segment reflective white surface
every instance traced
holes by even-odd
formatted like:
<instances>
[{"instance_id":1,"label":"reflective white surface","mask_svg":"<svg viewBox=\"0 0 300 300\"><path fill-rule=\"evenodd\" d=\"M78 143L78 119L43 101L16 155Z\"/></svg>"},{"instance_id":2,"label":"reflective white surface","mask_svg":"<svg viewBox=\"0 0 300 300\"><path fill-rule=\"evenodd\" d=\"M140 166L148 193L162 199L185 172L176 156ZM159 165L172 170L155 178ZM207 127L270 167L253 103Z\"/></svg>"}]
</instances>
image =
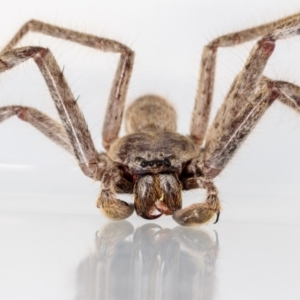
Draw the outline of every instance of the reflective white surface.
<instances>
[{"instance_id":1,"label":"reflective white surface","mask_svg":"<svg viewBox=\"0 0 300 300\"><path fill-rule=\"evenodd\" d=\"M99 184L85 177L80 171L74 159L27 125L13 118L0 125L0 194L0 299L226 299L300 299L300 256L300 226L299 175L300 127L299 116L277 102L265 116L225 171L215 181L220 191L223 209L219 223L192 230L178 227L169 216L153 222L148 222L134 215L124 223L109 223L96 209L95 204L99 191ZM145 93L155 93L167 97L177 107L179 132L187 133L196 89L201 49L207 42L221 34L269 21L300 11L299 1L226 1L90 1L52 1L52 6L46 1L23 1L11 0L6 5L6 12L1 16L0 42L3 46L26 20L34 18L78 30L117 39L127 44L136 51L136 60L128 94L128 102ZM39 35L29 34L21 45L40 45L50 48L61 65L75 95L80 95L79 104L85 115L95 141L100 151L100 133L109 89L117 61L117 57ZM31 105L57 118L46 87L34 63L28 62L0 76L0 105L18 104ZM300 85L299 59L300 37L279 42L266 70L268 76L293 82ZM213 108L214 115L233 79L242 66L253 44L248 43L239 47L219 50L216 87ZM202 199L204 195L200 190L184 193L185 206Z\"/></svg>"},{"instance_id":2,"label":"reflective white surface","mask_svg":"<svg viewBox=\"0 0 300 300\"><path fill-rule=\"evenodd\" d=\"M263 196L250 183L250 194L242 196L241 192L236 194L224 191L224 209L218 224L205 226L198 229L178 227L170 217L161 218L154 222L149 222L134 215L125 222L109 222L99 214L95 206L98 190L98 183L92 183L76 169L66 170L48 167L47 176L43 176L46 167L21 170L0 170L1 182L5 182L0 202L1 211L0 216L0 299L186 299L298 299L300 295L299 281L300 265L300 226L297 216L300 208L298 202L270 192L270 196ZM183 194L186 205L202 198L200 192L193 192ZM226 190L232 189L229 183ZM286 185L281 188L291 189Z\"/></svg>"},{"instance_id":3,"label":"reflective white surface","mask_svg":"<svg viewBox=\"0 0 300 300\"><path fill-rule=\"evenodd\" d=\"M1 242L0 255L0 299L225 299L298 299L300 294L299 282L300 248L299 225L241 221L237 222L221 221L216 225L197 229L193 228L176 227L170 218L162 219L154 223L141 220L135 217L125 222L108 222L96 214L8 212L1 212L0 217L1 222L0 231ZM62 197L61 201L69 200ZM46 200L42 196L40 201Z\"/></svg>"}]
</instances>

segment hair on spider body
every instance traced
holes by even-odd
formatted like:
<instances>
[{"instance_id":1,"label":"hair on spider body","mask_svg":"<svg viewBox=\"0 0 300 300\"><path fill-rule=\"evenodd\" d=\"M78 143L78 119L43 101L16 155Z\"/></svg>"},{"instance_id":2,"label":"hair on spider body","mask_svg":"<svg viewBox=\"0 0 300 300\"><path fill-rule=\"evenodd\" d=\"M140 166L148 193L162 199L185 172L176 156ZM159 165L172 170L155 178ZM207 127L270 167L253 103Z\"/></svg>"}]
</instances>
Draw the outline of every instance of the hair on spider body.
<instances>
[{"instance_id":1,"label":"hair on spider body","mask_svg":"<svg viewBox=\"0 0 300 300\"><path fill-rule=\"evenodd\" d=\"M127 218L136 210L137 214L147 219L152 219L165 215L172 215L174 220L182 225L191 226L206 223L215 216L218 222L221 207L217 190L212 181L225 167L262 116L276 99L298 111L300 106L300 88L292 83L273 80L262 75L264 69L275 48L275 41L300 34L300 13L276 21L218 37L205 46L202 54L200 76L190 128L190 135L186 136L176 133L176 112L170 103L157 95L147 95L139 98L126 110L126 136L119 137L126 96L134 62L134 52L127 46L116 41L63 28L35 20L25 23L0 53L0 72L4 72L31 58L36 63L44 78L61 120L61 124L35 108L16 105L0 107L0 123L14 115L29 123L76 158L83 174L101 182L101 192L96 204L106 216L115 220ZM102 134L102 142L107 153L97 153L85 120L62 72L50 50L42 47L30 46L16 48L18 43L29 31L33 31L74 42L89 47L108 52L118 53L120 57L109 97ZM255 45L249 55L244 67L236 77L223 103L209 128L208 124L213 94L217 51L219 47L229 47L255 39L262 37ZM202 188L207 191L206 202L193 204L182 209L182 190ZM116 198L116 193L134 193L134 206Z\"/></svg>"}]
</instances>

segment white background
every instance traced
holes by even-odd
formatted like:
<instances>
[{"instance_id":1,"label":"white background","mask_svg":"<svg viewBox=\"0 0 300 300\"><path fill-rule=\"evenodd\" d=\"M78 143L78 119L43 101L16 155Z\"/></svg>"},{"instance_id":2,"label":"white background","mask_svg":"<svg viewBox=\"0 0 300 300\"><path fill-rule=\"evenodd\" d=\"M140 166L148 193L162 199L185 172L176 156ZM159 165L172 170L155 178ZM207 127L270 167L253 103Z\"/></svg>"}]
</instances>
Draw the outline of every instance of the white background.
<instances>
[{"instance_id":1,"label":"white background","mask_svg":"<svg viewBox=\"0 0 300 300\"><path fill-rule=\"evenodd\" d=\"M118 40L131 47L137 53L127 99L129 103L137 97L147 93L154 93L165 97L173 103L178 112L178 130L187 135L197 84L201 52L204 45L217 36L274 20L300 11L299 1L181 1L51 1L13 1L6 2L1 15L0 45L4 46L23 23L33 18L57 25ZM217 299L246 299L245 288L249 294L249 299L282 299L283 295L289 299L298 299L300 294L290 278L299 279L299 259L292 262L293 255L300 246L298 216L300 212L299 183L300 116L277 102L266 114L226 169L216 180L223 206L220 222L214 227L219 233L222 247L217 286L215 293ZM14 117L0 125L0 167L2 226L6 254L14 253L22 236L28 252L32 249L25 237L29 231L19 232L24 223L34 227L42 223L48 228L54 243L66 239L65 235L58 236L54 234L61 228L69 228L63 220L52 228L53 219L71 218L68 224L77 231L77 216L86 226L81 227L81 239L71 235L76 245L87 251L84 243L92 243L92 235L105 220L94 207L100 186L84 176L76 165L76 160L28 125ZM101 131L109 90L118 59L116 55L106 54L74 44L36 34L28 34L19 45L37 45L49 47L61 66L76 97L80 95L79 104L83 111L98 149L102 151L101 140ZM33 61L29 61L0 75L0 96L1 106L14 104L31 105L57 118L54 106L41 76ZM220 49L218 53L217 72L212 117L220 105L234 77L238 73L254 43L250 42L234 48ZM274 53L268 64L265 74L272 78L286 80L300 85L300 41L298 37L278 42ZM73 280L69 279L68 284L61 288L63 294L56 294L55 273L58 269L48 267L53 265L50 261L44 269L46 274L54 274L52 280L32 273L33 281L26 285L28 299L41 299L41 295L51 288L54 294L48 299L72 299ZM6 265L0 275L5 283L2 299L25 299L17 291L11 292L17 272L21 278L15 279L20 285L29 265L23 264L20 270L11 266L10 259L2 259ZM262 284L254 265L261 266L265 258L271 259L268 266L274 266L274 261L283 260L288 256L291 260L290 264L274 270L266 267L264 277L290 270L287 286L283 284L281 275ZM244 254L252 251L258 241L262 243L258 257L254 257L255 264ZM191 192L184 195L187 204L198 200L202 192ZM156 220L160 226L175 226L170 218ZM276 252L277 243L286 247L270 258L269 252ZM136 222L134 226L147 223L134 216L129 221ZM58 248L69 253L72 242ZM240 276L250 266L251 278ZM272 246L266 242L271 231L274 236ZM250 238L243 240L243 248L238 237L245 234ZM40 278L40 292L33 283ZM238 264L231 274L228 270L232 264ZM70 262L70 266L79 259L75 256ZM251 290L251 282L259 288ZM31 263L40 265L33 257Z\"/></svg>"}]
</instances>

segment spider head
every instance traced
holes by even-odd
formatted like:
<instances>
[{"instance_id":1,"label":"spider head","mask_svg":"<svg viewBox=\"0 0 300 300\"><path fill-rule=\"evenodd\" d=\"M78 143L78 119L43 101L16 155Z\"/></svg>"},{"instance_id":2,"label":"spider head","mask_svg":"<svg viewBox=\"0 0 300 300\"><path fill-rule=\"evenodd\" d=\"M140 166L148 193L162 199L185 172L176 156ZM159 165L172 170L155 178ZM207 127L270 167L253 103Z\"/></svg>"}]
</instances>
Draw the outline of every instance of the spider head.
<instances>
[{"instance_id":1,"label":"spider head","mask_svg":"<svg viewBox=\"0 0 300 300\"><path fill-rule=\"evenodd\" d=\"M163 214L168 215L172 215L174 211L180 209L182 205L182 198L181 196L182 186L176 174L177 173L162 173L154 174L148 173L150 174L140 174L136 175L134 187L134 202L136 213L142 217L148 219L154 219L159 217Z\"/></svg>"}]
</instances>

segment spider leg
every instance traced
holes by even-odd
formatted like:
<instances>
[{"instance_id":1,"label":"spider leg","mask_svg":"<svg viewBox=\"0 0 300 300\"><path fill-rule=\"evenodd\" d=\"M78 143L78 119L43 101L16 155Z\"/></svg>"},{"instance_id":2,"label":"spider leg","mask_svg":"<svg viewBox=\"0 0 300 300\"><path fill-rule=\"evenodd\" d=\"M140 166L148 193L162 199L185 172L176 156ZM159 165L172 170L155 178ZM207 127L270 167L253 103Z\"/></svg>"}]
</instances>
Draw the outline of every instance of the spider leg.
<instances>
[{"instance_id":1,"label":"spider leg","mask_svg":"<svg viewBox=\"0 0 300 300\"><path fill-rule=\"evenodd\" d=\"M20 119L31 124L33 126L54 142L63 148L71 154L74 155L71 145L70 145L68 137L65 130L63 126L48 116L34 108L30 107L20 106L12 106L0 107L0 122L1 122L12 116L16 115Z\"/></svg>"},{"instance_id":2,"label":"spider leg","mask_svg":"<svg viewBox=\"0 0 300 300\"><path fill-rule=\"evenodd\" d=\"M25 23L7 45L1 52L2 54L14 48L19 41L30 31L37 32L70 41L107 52L120 53L120 58L111 90L107 107L102 133L103 145L105 149L109 149L110 145L118 136L121 124L126 96L129 82L133 66L134 58L134 52L128 47L116 41L63 28L35 20L30 20L29 22Z\"/></svg>"},{"instance_id":3,"label":"spider leg","mask_svg":"<svg viewBox=\"0 0 300 300\"><path fill-rule=\"evenodd\" d=\"M228 161L233 155L241 143L247 136L259 119L276 98L283 103L300 112L300 87L294 85L288 82L280 81L273 81L265 77L262 77L257 94L246 102L243 107L239 108L241 112L235 112L232 124L229 117L226 123L219 123L225 131L220 131L218 136L219 140L215 142L210 135L208 138L208 145L213 142L214 148L214 156L210 156L211 160L205 160L203 165L203 160L202 153L187 166L187 178L182 179L183 189L186 190L197 188L203 188L207 190L207 195L206 202L194 204L186 208L174 212L173 217L179 224L186 226L195 226L206 222L216 215L216 224L219 219L221 207L218 197L217 190L210 179L217 174L219 170L211 167L216 165L224 167ZM224 118L220 120L216 119L211 127L214 129L214 124L225 119L226 114L219 114ZM228 104L235 106L230 100Z\"/></svg>"},{"instance_id":4,"label":"spider leg","mask_svg":"<svg viewBox=\"0 0 300 300\"><path fill-rule=\"evenodd\" d=\"M43 75L61 119L67 134L75 155L84 174L90 177L97 179L97 174L99 170L98 163L99 163L98 154L95 148L85 121L83 116L73 95L60 69L50 51L47 49L39 47L24 47L11 50L5 53L0 56L0 72L3 72L30 58L33 58Z\"/></svg>"},{"instance_id":5,"label":"spider leg","mask_svg":"<svg viewBox=\"0 0 300 300\"><path fill-rule=\"evenodd\" d=\"M284 104L294 109L300 113L300 87L288 82L282 81L275 81L275 86L279 89L280 93L278 100L279 100Z\"/></svg>"},{"instance_id":6,"label":"spider leg","mask_svg":"<svg viewBox=\"0 0 300 300\"><path fill-rule=\"evenodd\" d=\"M268 108L277 98L287 105L289 101L291 106L299 111L300 97L300 88L290 83L279 81L273 81L261 75L265 66L275 47L276 40L294 35L300 33L300 14L295 17L288 18L283 22L277 24L276 30L265 36L258 42L252 50L246 63L242 71L236 78L226 98L210 128L207 136L207 140L204 151L204 158L195 158L191 165L187 167L188 173L195 176L185 179L183 183L184 188L187 189L198 187L204 187L207 191L207 197L205 203L198 203L177 211L172 216L179 224L189 226L201 224L206 222L216 214L218 219L221 207L217 194L217 191L210 179L220 173L233 155L261 117Z\"/></svg>"},{"instance_id":7,"label":"spider leg","mask_svg":"<svg viewBox=\"0 0 300 300\"><path fill-rule=\"evenodd\" d=\"M201 224L206 223L211 220L213 216L217 215L215 223L218 222L221 208L221 205L218 196L218 192L215 186L212 181L208 178L202 176L197 178L192 178L193 182L196 179L198 187L206 189L207 193L206 201L203 203L196 203L189 206L185 208L178 210L173 213L173 218L178 224L185 226L198 226Z\"/></svg>"},{"instance_id":8,"label":"spider leg","mask_svg":"<svg viewBox=\"0 0 300 300\"><path fill-rule=\"evenodd\" d=\"M211 41L208 45L204 47L202 55L200 73L197 92L196 95L195 102L190 129L190 134L195 143L201 145L206 135L208 124L213 94L214 79L216 63L217 51L219 47L229 47L243 43L252 40L261 36L265 36L269 33L278 29L282 29L283 27L292 28L292 25L299 24L300 15L299 13L282 19L255 27L221 36ZM287 30L283 35L286 37L288 36ZM290 34L296 34L294 31L294 33L290 32Z\"/></svg>"},{"instance_id":9,"label":"spider leg","mask_svg":"<svg viewBox=\"0 0 300 300\"><path fill-rule=\"evenodd\" d=\"M6 52L0 56L0 72L3 72L32 57L43 75L64 127L66 133L73 151L84 174L92 178L103 182L103 188L100 197L102 210L110 217L116 219L125 218L132 214L134 208L123 201L118 200L114 196L114 185L119 179L118 169L113 167L113 164L105 154L98 154L95 148L86 123L83 116L73 95L60 69L50 51L47 49L39 47L24 47L11 50ZM4 120L13 114L11 110L2 110L3 116L2 120Z\"/></svg>"},{"instance_id":10,"label":"spider leg","mask_svg":"<svg viewBox=\"0 0 300 300\"><path fill-rule=\"evenodd\" d=\"M275 30L264 37L255 45L242 71L236 78L223 104L219 110L215 119L208 132L205 153L203 170L206 175L212 178L218 175L224 168L228 162L251 131L260 118L277 97L284 103L288 103L295 108L299 103L299 88L290 83L278 81L274 81L262 76L264 68L275 47L275 41L284 38L299 34L300 30L300 14L285 20L278 25Z\"/></svg>"},{"instance_id":11,"label":"spider leg","mask_svg":"<svg viewBox=\"0 0 300 300\"><path fill-rule=\"evenodd\" d=\"M119 179L119 173L116 168L112 168L103 173L101 184L102 182L102 187L100 196L97 201L97 206L102 212L106 216L111 219L116 220L120 220L124 219L128 217L132 214L134 210L134 206L116 198L115 195L115 184Z\"/></svg>"}]
</instances>

